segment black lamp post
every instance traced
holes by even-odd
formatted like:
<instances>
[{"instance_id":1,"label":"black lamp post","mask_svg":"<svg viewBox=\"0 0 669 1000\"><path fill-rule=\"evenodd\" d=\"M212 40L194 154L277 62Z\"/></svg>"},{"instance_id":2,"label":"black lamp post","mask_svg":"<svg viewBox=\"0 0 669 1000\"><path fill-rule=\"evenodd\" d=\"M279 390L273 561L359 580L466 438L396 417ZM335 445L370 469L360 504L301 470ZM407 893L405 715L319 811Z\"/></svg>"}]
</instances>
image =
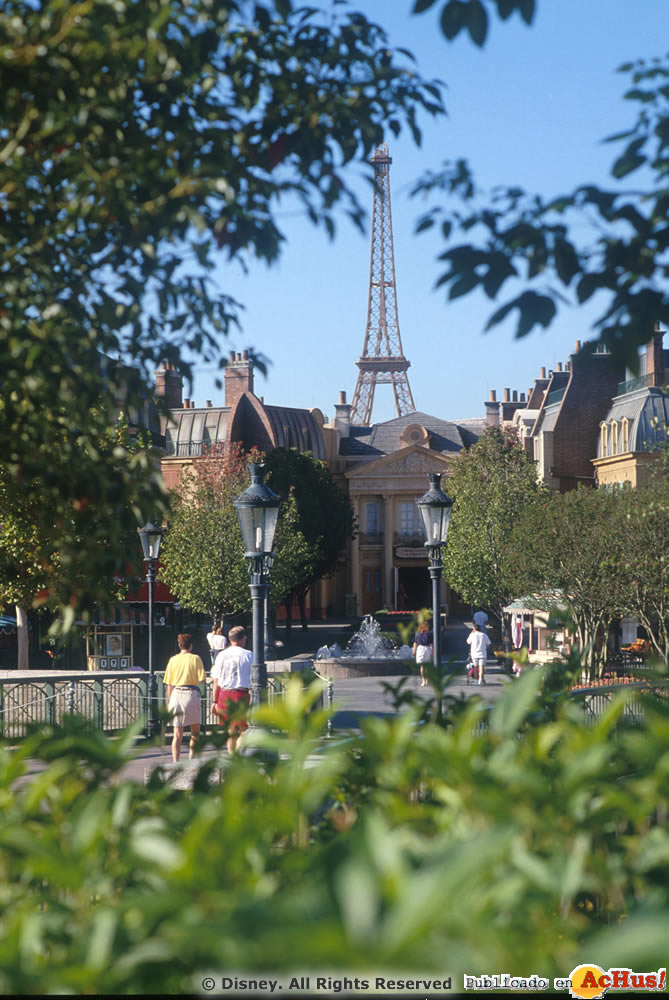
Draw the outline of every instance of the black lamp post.
<instances>
[{"instance_id":1,"label":"black lamp post","mask_svg":"<svg viewBox=\"0 0 669 1000\"><path fill-rule=\"evenodd\" d=\"M137 529L141 541L143 556L146 566L146 579L148 586L148 614L149 618L148 643L148 668L149 672L148 695L148 728L149 738L158 735L160 728L156 713L157 699L156 681L154 672L153 651L153 590L156 577L156 570L164 529L155 525L151 522L147 522L143 527Z\"/></svg>"},{"instance_id":2,"label":"black lamp post","mask_svg":"<svg viewBox=\"0 0 669 1000\"><path fill-rule=\"evenodd\" d=\"M425 545L429 559L429 570L432 581L433 625L433 642L435 666L440 668L441 658L440 597L439 591L443 565L443 548L446 544L450 518L454 501L440 490L441 473L429 473L430 488L427 493L416 502L422 518L426 537Z\"/></svg>"},{"instance_id":3,"label":"black lamp post","mask_svg":"<svg viewBox=\"0 0 669 1000\"><path fill-rule=\"evenodd\" d=\"M265 597L268 592L273 554L274 536L279 512L280 498L264 484L265 466L249 462L251 485L234 502L238 515L249 569L252 604L253 661L251 672L251 704L257 704L264 698L267 687L267 674L264 653L263 617Z\"/></svg>"},{"instance_id":4,"label":"black lamp post","mask_svg":"<svg viewBox=\"0 0 669 1000\"><path fill-rule=\"evenodd\" d=\"M266 664L269 659L274 658L274 646L272 633L271 616L269 593L270 575L274 557L274 552L265 553L264 562L264 572L267 578L267 585L264 597L264 657Z\"/></svg>"}]
</instances>

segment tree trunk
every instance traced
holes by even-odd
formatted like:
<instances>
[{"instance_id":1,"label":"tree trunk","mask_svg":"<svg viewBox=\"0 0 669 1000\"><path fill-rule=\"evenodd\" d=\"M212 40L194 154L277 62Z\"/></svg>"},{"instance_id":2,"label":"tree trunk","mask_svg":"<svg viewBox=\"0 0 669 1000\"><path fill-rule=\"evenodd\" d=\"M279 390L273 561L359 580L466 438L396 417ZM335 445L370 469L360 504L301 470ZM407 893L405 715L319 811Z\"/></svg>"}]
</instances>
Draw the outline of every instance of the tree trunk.
<instances>
[{"instance_id":1,"label":"tree trunk","mask_svg":"<svg viewBox=\"0 0 669 1000\"><path fill-rule=\"evenodd\" d=\"M302 630L307 631L308 629L308 623L306 615L306 592L301 592L298 596L298 601L300 612Z\"/></svg>"},{"instance_id":2,"label":"tree trunk","mask_svg":"<svg viewBox=\"0 0 669 1000\"><path fill-rule=\"evenodd\" d=\"M17 669L22 670L29 670L29 647L28 618L26 609L16 606L17 634L17 645L18 649L17 664Z\"/></svg>"},{"instance_id":3,"label":"tree trunk","mask_svg":"<svg viewBox=\"0 0 669 1000\"><path fill-rule=\"evenodd\" d=\"M285 623L286 637L290 636L292 624L292 606L293 598L291 594L284 603L284 605L286 612L286 619Z\"/></svg>"}]
</instances>

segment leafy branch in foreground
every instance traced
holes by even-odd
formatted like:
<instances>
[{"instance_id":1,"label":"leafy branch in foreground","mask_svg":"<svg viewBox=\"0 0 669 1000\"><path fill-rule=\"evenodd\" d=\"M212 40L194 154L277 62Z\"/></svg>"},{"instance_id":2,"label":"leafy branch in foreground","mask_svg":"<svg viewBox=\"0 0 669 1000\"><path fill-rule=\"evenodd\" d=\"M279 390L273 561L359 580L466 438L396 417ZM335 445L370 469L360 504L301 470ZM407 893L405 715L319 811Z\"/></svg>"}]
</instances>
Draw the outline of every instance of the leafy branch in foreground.
<instances>
[{"instance_id":1,"label":"leafy branch in foreground","mask_svg":"<svg viewBox=\"0 0 669 1000\"><path fill-rule=\"evenodd\" d=\"M630 692L614 700L593 725L586 725L582 708L550 689L550 713L544 714L543 671L536 669L512 684L488 713L478 698L471 699L447 727L424 722L410 706L395 718L364 718L362 735L320 742L326 714L312 710L316 690L291 681L286 697L259 710L266 745L279 753L270 772L243 756L227 763L222 784L210 782L219 764L205 763L191 793L174 790L168 776L156 770L147 786L117 780L133 744L133 732L116 744L73 719L31 735L18 750L0 749L2 911L0 918L0 985L5 993L59 992L100 993L192 992L212 969L284 973L320 968L374 974L406 972L450 974L457 985L472 968L519 968L545 976L565 975L583 961L650 969L664 964L669 897L669 840L665 827L669 788L665 761L669 717L665 697L642 696L645 721L636 732L621 725ZM16 781L34 758L47 762L47 768L23 784Z\"/></svg>"},{"instance_id":2,"label":"leafy branch in foreground","mask_svg":"<svg viewBox=\"0 0 669 1000\"><path fill-rule=\"evenodd\" d=\"M620 69L631 76L632 85L624 97L640 106L636 123L606 141L623 145L612 166L611 175L617 182L636 174L638 181L636 189L585 184L568 193L547 199L516 188L497 189L488 200L477 188L469 167L462 161L445 165L442 171L426 175L415 188L414 195L458 197L463 205L457 209L441 203L424 213L416 228L422 232L438 224L449 245L439 257L445 268L436 285L445 286L450 300L479 288L489 299L497 299L506 290L512 295L489 316L488 330L516 313L516 337L523 337L538 326L547 328L561 307L584 303L596 297L606 305L593 326L598 339L610 349L621 364L637 368L637 348L650 340L655 322L669 323L669 294L665 288L669 269L669 196L666 183L669 167L669 62L666 57L627 64ZM455 232L464 236L466 242L452 246Z\"/></svg>"},{"instance_id":3,"label":"leafy branch in foreground","mask_svg":"<svg viewBox=\"0 0 669 1000\"><path fill-rule=\"evenodd\" d=\"M131 512L137 523L159 519L167 507L148 448L132 457L100 453L99 442L120 409L147 414L151 392L149 369L166 359L190 375L183 354L222 362L222 339L238 319L238 304L218 285L213 271L221 255L244 266L250 259L277 260L283 238L277 212L287 198L332 237L338 209L360 225L364 212L346 182L346 164L365 159L388 127L396 134L406 125L420 142L418 115L443 113L440 85L421 79L409 54L389 49L384 30L353 11L294 10L286 0L263 4L201 0L87 0L83 2L6 0L0 11L0 443L7 469L9 501L21 510L38 493L35 530L59 549L63 582L53 601L72 618L90 611L98 595L96 581L123 571L124 554L113 525L120 509Z\"/></svg>"}]
</instances>

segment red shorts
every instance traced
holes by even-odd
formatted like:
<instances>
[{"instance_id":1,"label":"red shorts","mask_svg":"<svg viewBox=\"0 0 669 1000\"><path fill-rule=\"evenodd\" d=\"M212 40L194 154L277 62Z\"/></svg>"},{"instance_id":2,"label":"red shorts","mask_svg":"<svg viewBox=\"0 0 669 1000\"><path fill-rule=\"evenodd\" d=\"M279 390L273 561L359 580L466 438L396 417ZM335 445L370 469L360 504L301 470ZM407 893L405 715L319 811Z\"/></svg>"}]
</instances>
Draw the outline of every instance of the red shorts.
<instances>
[{"instance_id":1,"label":"red shorts","mask_svg":"<svg viewBox=\"0 0 669 1000\"><path fill-rule=\"evenodd\" d=\"M218 693L217 702L217 707L220 713L218 716L222 724L228 723L228 703L240 703L250 704L250 692L246 689L232 689L230 690L220 689ZM248 728L248 723L242 719L232 721L231 728L235 731L242 731Z\"/></svg>"}]
</instances>

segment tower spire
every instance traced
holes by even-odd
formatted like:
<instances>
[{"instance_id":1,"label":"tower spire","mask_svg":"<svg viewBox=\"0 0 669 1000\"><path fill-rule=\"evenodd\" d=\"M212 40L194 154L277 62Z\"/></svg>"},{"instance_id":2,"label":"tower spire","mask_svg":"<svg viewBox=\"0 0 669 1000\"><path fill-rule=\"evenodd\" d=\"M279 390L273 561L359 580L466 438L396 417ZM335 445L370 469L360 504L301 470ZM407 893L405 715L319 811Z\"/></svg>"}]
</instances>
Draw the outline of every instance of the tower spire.
<instances>
[{"instance_id":1,"label":"tower spire","mask_svg":"<svg viewBox=\"0 0 669 1000\"><path fill-rule=\"evenodd\" d=\"M359 372L352 403L352 423L370 425L376 384L389 384L393 386L397 415L403 416L416 410L407 375L410 363L403 355L397 308L389 175L391 160L386 143L381 143L371 157L375 181L373 207L368 307L366 328L361 358L356 362Z\"/></svg>"}]
</instances>

